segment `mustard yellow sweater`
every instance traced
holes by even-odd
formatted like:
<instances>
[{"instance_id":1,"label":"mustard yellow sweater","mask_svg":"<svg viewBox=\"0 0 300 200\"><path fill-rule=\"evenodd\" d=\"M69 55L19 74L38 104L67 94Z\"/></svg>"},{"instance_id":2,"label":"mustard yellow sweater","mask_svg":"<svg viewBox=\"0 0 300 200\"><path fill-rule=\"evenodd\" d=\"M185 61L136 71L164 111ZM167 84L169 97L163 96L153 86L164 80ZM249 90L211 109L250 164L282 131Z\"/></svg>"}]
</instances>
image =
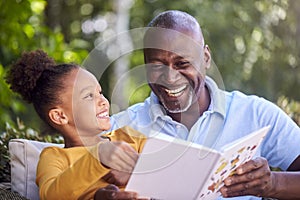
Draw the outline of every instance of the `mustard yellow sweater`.
<instances>
[{"instance_id":1,"label":"mustard yellow sweater","mask_svg":"<svg viewBox=\"0 0 300 200\"><path fill-rule=\"evenodd\" d=\"M102 165L98 157L98 144L90 147L76 147L70 148L48 147L43 150L41 154L37 169L36 183L39 187L40 200L47 199L92 199L96 190L109 184L100 178L108 173L109 169ZM123 141L128 143L140 154L145 142L145 136L127 126L104 135L110 138L111 141Z\"/></svg>"}]
</instances>

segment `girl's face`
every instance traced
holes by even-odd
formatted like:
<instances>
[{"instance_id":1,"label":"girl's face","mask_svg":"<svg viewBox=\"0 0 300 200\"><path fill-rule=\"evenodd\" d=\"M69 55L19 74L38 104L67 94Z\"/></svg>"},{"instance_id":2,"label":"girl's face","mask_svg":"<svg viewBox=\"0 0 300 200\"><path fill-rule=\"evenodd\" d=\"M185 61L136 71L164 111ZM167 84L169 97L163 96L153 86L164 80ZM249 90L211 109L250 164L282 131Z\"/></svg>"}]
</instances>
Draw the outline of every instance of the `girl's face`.
<instances>
[{"instance_id":1,"label":"girl's face","mask_svg":"<svg viewBox=\"0 0 300 200\"><path fill-rule=\"evenodd\" d=\"M109 115L109 103L107 99L103 96L101 87L97 80L95 76L86 70L81 68L77 70L73 70L70 76L70 81L74 84L68 84L66 93L61 95L66 97L63 100L64 104L66 105L64 109L68 113L69 123L72 126L76 129L80 136L92 136L96 135L105 130L107 130L111 127Z\"/></svg>"}]
</instances>

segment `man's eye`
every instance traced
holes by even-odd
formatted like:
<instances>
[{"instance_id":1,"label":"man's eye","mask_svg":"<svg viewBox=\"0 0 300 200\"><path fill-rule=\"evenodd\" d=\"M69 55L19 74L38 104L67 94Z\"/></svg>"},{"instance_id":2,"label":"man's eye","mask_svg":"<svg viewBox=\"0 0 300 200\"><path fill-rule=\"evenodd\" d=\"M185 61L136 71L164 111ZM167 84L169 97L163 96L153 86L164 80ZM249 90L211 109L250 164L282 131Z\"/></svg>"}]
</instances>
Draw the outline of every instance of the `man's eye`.
<instances>
[{"instance_id":1,"label":"man's eye","mask_svg":"<svg viewBox=\"0 0 300 200\"><path fill-rule=\"evenodd\" d=\"M162 64L151 64L151 66L152 68L157 70L161 69L166 65Z\"/></svg>"},{"instance_id":2,"label":"man's eye","mask_svg":"<svg viewBox=\"0 0 300 200\"><path fill-rule=\"evenodd\" d=\"M176 66L180 68L185 67L186 67L191 64L189 63L191 62L185 61L181 61L177 63L176 62Z\"/></svg>"}]
</instances>

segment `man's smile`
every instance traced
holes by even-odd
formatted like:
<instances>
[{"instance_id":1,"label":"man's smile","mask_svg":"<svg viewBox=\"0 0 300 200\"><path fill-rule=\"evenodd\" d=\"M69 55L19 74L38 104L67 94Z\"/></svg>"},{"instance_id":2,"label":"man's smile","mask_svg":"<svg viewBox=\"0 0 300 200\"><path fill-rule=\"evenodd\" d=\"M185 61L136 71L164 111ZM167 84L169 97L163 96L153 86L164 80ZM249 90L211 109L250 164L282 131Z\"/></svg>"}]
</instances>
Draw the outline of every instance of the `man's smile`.
<instances>
[{"instance_id":1,"label":"man's smile","mask_svg":"<svg viewBox=\"0 0 300 200\"><path fill-rule=\"evenodd\" d=\"M184 85L179 87L175 89L170 90L172 89L164 89L164 90L169 96L173 97L177 97L181 95L187 87L187 85Z\"/></svg>"}]
</instances>

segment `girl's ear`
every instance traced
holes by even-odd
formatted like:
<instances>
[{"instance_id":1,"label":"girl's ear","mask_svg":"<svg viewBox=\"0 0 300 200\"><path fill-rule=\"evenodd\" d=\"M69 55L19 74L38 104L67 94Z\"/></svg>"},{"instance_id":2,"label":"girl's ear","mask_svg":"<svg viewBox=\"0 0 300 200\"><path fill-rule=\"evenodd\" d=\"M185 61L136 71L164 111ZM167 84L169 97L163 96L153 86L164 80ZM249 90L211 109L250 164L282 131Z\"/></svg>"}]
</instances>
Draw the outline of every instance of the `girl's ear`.
<instances>
[{"instance_id":1,"label":"girl's ear","mask_svg":"<svg viewBox=\"0 0 300 200\"><path fill-rule=\"evenodd\" d=\"M58 108L54 108L49 111L49 117L51 121L55 124L60 125L64 125L68 123L68 119L66 115L64 113L62 109Z\"/></svg>"}]
</instances>

